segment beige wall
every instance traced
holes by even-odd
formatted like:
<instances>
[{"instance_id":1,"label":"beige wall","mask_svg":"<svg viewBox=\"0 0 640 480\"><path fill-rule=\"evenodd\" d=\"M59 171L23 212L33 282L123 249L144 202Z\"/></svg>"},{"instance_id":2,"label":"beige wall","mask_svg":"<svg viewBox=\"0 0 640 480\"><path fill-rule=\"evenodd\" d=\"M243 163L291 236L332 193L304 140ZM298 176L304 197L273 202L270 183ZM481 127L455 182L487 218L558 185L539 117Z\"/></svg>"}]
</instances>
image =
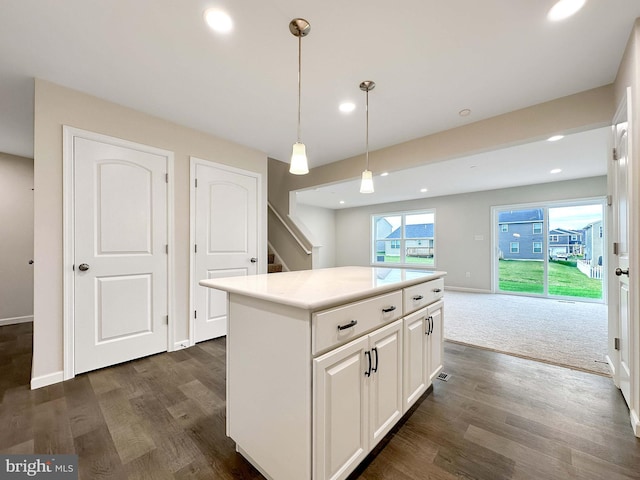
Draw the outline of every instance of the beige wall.
<instances>
[{"instance_id":1,"label":"beige wall","mask_svg":"<svg viewBox=\"0 0 640 480\"><path fill-rule=\"evenodd\" d=\"M26 321L30 321L33 314L33 266L28 263L33 257L33 186L34 164L33 159L0 153L0 325Z\"/></svg>"},{"instance_id":2,"label":"beige wall","mask_svg":"<svg viewBox=\"0 0 640 480\"><path fill-rule=\"evenodd\" d=\"M188 338L189 254L189 155L259 173L263 176L262 188L266 195L267 160L265 154L209 135L41 80L35 80L34 162L35 168L35 213L34 350L32 379L59 374L63 368L63 290L62 281L63 269L62 256L63 252L62 127L66 125L172 151L175 155L175 278L175 317L172 321L176 341Z\"/></svg>"},{"instance_id":3,"label":"beige wall","mask_svg":"<svg viewBox=\"0 0 640 480\"><path fill-rule=\"evenodd\" d=\"M491 287L491 264L492 260L491 239L492 232L491 207L496 206L600 197L605 196L607 191L606 176L591 178L456 195L437 197L341 210L336 211L336 245L336 265L370 265L370 243L371 215L423 209L435 209L436 217L435 233L436 269L447 271L446 286L474 290L489 291ZM466 272L470 272L470 278L466 278Z\"/></svg>"},{"instance_id":4,"label":"beige wall","mask_svg":"<svg viewBox=\"0 0 640 480\"><path fill-rule=\"evenodd\" d=\"M371 170L375 172L400 170L427 163L436 162L547 138L552 134L576 132L609 125L615 110L613 85L608 85L505 114L375 151L370 153ZM269 202L282 214L288 213L289 191L360 177L365 157L361 155L327 165L314 168L305 176L290 175L284 162L269 158Z\"/></svg>"}]
</instances>

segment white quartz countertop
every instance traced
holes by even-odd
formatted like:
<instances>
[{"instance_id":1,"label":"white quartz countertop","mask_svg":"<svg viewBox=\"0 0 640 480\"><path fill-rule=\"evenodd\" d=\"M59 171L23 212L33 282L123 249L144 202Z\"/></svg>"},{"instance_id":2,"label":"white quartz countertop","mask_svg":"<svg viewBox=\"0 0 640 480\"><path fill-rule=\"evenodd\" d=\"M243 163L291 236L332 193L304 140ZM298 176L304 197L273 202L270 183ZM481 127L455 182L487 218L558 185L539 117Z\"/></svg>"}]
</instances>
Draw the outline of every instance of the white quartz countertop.
<instances>
[{"instance_id":1,"label":"white quartz countertop","mask_svg":"<svg viewBox=\"0 0 640 480\"><path fill-rule=\"evenodd\" d=\"M400 268L364 267L337 267L331 268L212 279L199 281L200 285L225 291L234 294L244 295L309 310L316 310L326 308L395 290L445 276L447 272Z\"/></svg>"}]
</instances>

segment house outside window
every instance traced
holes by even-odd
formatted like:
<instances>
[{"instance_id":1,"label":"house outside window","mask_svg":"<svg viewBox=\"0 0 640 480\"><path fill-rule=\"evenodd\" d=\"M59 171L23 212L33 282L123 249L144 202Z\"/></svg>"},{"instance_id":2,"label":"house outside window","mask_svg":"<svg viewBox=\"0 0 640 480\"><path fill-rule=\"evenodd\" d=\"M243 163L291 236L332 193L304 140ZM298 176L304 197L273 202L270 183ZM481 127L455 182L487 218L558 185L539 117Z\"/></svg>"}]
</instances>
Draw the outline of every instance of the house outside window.
<instances>
[{"instance_id":1,"label":"house outside window","mask_svg":"<svg viewBox=\"0 0 640 480\"><path fill-rule=\"evenodd\" d=\"M541 234L542 232L542 227L543 227L542 223L534 223L533 226L533 234Z\"/></svg>"},{"instance_id":2,"label":"house outside window","mask_svg":"<svg viewBox=\"0 0 640 480\"><path fill-rule=\"evenodd\" d=\"M542 253L542 242L533 242L532 247L533 247L532 252L535 253Z\"/></svg>"},{"instance_id":3,"label":"house outside window","mask_svg":"<svg viewBox=\"0 0 640 480\"><path fill-rule=\"evenodd\" d=\"M511 242L510 245L510 252L513 253L519 253L519 242Z\"/></svg>"},{"instance_id":4,"label":"house outside window","mask_svg":"<svg viewBox=\"0 0 640 480\"><path fill-rule=\"evenodd\" d=\"M559 236L557 235L550 235L550 242L558 242L559 240Z\"/></svg>"},{"instance_id":5,"label":"house outside window","mask_svg":"<svg viewBox=\"0 0 640 480\"><path fill-rule=\"evenodd\" d=\"M506 233L504 232L508 232L508 224L502 224L501 226L500 224L501 232Z\"/></svg>"},{"instance_id":6,"label":"house outside window","mask_svg":"<svg viewBox=\"0 0 640 480\"><path fill-rule=\"evenodd\" d=\"M372 264L387 264L396 266L429 267L435 267L435 210L426 210L372 215Z\"/></svg>"}]
</instances>

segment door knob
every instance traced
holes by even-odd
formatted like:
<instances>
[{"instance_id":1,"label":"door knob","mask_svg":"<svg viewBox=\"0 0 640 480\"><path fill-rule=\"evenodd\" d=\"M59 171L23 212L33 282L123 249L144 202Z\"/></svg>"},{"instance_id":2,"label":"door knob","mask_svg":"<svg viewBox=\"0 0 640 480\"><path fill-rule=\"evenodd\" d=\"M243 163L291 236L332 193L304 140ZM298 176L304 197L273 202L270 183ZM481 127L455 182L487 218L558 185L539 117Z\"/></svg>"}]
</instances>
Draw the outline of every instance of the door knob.
<instances>
[{"instance_id":1,"label":"door knob","mask_svg":"<svg viewBox=\"0 0 640 480\"><path fill-rule=\"evenodd\" d=\"M257 262L257 258L255 257L253 257L250 259L251 263L255 263Z\"/></svg>"},{"instance_id":2,"label":"door knob","mask_svg":"<svg viewBox=\"0 0 640 480\"><path fill-rule=\"evenodd\" d=\"M83 263L79 265L78 269L81 271L86 271L90 268L88 264L84 263Z\"/></svg>"},{"instance_id":3,"label":"door knob","mask_svg":"<svg viewBox=\"0 0 640 480\"><path fill-rule=\"evenodd\" d=\"M615 272L616 276L620 276L624 274L624 275L629 276L629 268L628 268L624 270L620 269L621 268L616 268Z\"/></svg>"}]
</instances>

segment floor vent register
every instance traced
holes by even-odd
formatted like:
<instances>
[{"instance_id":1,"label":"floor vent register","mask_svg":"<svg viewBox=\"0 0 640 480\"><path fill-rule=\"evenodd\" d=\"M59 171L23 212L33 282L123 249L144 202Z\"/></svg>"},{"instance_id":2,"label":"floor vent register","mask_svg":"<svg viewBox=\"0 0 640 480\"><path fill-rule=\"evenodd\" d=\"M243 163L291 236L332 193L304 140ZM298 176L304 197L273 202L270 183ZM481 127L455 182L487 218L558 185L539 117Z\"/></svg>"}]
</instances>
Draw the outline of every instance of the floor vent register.
<instances>
[{"instance_id":1,"label":"floor vent register","mask_svg":"<svg viewBox=\"0 0 640 480\"><path fill-rule=\"evenodd\" d=\"M441 372L436 378L443 381L448 381L451 377L451 375L447 373L443 372Z\"/></svg>"}]
</instances>

